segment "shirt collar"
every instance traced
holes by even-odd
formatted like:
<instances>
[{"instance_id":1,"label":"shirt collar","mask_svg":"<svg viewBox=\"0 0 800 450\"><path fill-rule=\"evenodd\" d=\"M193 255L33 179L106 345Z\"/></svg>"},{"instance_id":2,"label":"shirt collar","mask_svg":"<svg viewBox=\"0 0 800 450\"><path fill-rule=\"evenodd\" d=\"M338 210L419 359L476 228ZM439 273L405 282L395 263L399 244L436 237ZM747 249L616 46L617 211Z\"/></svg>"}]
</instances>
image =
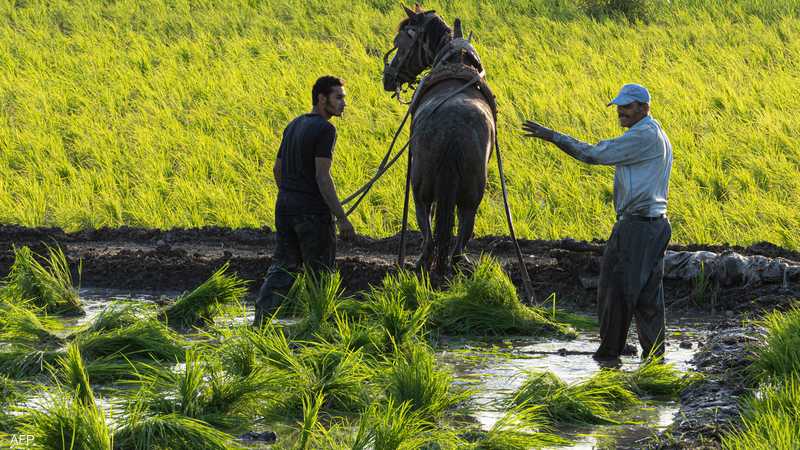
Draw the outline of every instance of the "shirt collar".
<instances>
[{"instance_id":1,"label":"shirt collar","mask_svg":"<svg viewBox=\"0 0 800 450\"><path fill-rule=\"evenodd\" d=\"M641 127L645 126L653 121L652 117L649 114L643 118L638 122L631 127L630 130L637 129Z\"/></svg>"}]
</instances>

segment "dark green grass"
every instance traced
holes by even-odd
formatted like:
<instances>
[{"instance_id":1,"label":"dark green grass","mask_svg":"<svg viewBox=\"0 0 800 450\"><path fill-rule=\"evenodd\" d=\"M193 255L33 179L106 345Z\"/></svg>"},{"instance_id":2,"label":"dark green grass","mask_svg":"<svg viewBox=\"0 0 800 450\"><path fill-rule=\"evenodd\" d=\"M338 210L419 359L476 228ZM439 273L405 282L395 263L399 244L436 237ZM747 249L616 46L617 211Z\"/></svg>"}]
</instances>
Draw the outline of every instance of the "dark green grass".
<instances>
[{"instance_id":1,"label":"dark green grass","mask_svg":"<svg viewBox=\"0 0 800 450\"><path fill-rule=\"evenodd\" d=\"M518 334L570 338L576 336L576 332L569 326L551 320L543 309L525 306L520 301L514 285L496 260L487 256L482 256L471 274L458 273L451 282L447 290L433 304L430 320L431 326L442 334L455 335L499 335Z\"/></svg>"},{"instance_id":2,"label":"dark green grass","mask_svg":"<svg viewBox=\"0 0 800 450\"><path fill-rule=\"evenodd\" d=\"M755 380L759 381L773 379L780 379L800 372L800 307L796 304L786 312L775 311L768 314L757 323L765 329L764 339L754 349L753 361L749 369L750 376Z\"/></svg>"},{"instance_id":3,"label":"dark green grass","mask_svg":"<svg viewBox=\"0 0 800 450\"><path fill-rule=\"evenodd\" d=\"M3 282L3 289L8 298L24 299L43 309L49 314L61 314L72 315L84 313L77 289L73 286L71 272L65 255L59 247L48 247L48 259L37 255L26 246L19 248L14 248L15 259L8 274ZM44 266L38 259L46 259L48 268Z\"/></svg>"},{"instance_id":4,"label":"dark green grass","mask_svg":"<svg viewBox=\"0 0 800 450\"><path fill-rule=\"evenodd\" d=\"M228 262L212 274L210 278L192 291L177 298L174 303L165 308L164 315L171 326L181 328L188 328L194 326L205 326L213 323L215 317L227 306L237 305L246 293L248 282L226 273L229 267Z\"/></svg>"}]
</instances>

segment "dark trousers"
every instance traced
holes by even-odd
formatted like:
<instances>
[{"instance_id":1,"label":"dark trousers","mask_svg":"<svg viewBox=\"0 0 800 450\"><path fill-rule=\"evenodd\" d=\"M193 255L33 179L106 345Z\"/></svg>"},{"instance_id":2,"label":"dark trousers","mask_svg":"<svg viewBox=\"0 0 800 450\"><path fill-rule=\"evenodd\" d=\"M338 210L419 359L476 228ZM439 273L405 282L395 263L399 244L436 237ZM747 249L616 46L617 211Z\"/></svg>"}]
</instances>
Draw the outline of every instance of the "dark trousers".
<instances>
[{"instance_id":1,"label":"dark trousers","mask_svg":"<svg viewBox=\"0 0 800 450\"><path fill-rule=\"evenodd\" d=\"M618 357L625 346L630 323L635 315L639 341L643 350L643 358L650 355L659 356L664 354L665 324L665 313L663 283L663 263L665 251L671 237L671 226L666 218L651 220L636 218L623 218L615 224L604 251L598 293L598 309L601 343L596 355L602 357Z\"/></svg>"},{"instance_id":2,"label":"dark trousers","mask_svg":"<svg viewBox=\"0 0 800 450\"><path fill-rule=\"evenodd\" d=\"M276 246L272 261L260 290L256 304L255 325L261 324L265 315L275 310L280 304L293 283L297 273L304 268L316 271L333 269L336 250L336 233L331 215L306 214L308 215L276 216Z\"/></svg>"}]
</instances>

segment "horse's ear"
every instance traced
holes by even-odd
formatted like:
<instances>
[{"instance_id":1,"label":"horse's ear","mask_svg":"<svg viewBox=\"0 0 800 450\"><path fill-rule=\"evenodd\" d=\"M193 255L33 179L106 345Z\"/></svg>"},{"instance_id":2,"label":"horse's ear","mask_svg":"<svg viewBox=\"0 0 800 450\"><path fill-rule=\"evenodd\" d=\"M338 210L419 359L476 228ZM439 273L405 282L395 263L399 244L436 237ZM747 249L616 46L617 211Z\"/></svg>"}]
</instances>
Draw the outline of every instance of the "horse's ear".
<instances>
[{"instance_id":1,"label":"horse's ear","mask_svg":"<svg viewBox=\"0 0 800 450\"><path fill-rule=\"evenodd\" d=\"M420 14L420 13L424 13L424 10L421 4L417 3L415 3L415 13Z\"/></svg>"},{"instance_id":2,"label":"horse's ear","mask_svg":"<svg viewBox=\"0 0 800 450\"><path fill-rule=\"evenodd\" d=\"M415 14L414 12L403 4L401 4L405 12L409 18L412 18Z\"/></svg>"},{"instance_id":3,"label":"horse's ear","mask_svg":"<svg viewBox=\"0 0 800 450\"><path fill-rule=\"evenodd\" d=\"M463 34L461 20L457 17L454 22L454 38L458 39L462 39L463 38Z\"/></svg>"},{"instance_id":4,"label":"horse's ear","mask_svg":"<svg viewBox=\"0 0 800 450\"><path fill-rule=\"evenodd\" d=\"M470 32L466 40L467 40L467 42L471 43L471 41L473 37L473 33L471 30Z\"/></svg>"}]
</instances>

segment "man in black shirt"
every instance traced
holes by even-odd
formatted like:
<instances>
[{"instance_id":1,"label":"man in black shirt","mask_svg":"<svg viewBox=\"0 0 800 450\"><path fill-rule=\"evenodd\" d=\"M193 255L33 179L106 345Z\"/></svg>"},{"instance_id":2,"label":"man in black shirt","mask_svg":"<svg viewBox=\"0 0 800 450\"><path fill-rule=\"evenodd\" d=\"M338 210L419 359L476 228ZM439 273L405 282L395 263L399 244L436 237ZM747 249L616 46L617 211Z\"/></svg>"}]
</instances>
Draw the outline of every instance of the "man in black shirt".
<instances>
[{"instance_id":1,"label":"man in black shirt","mask_svg":"<svg viewBox=\"0 0 800 450\"><path fill-rule=\"evenodd\" d=\"M323 76L316 81L312 90L313 108L311 112L297 117L286 127L273 169L274 177L279 189L275 212L276 232L276 247L272 262L260 291L256 306L254 325L260 326L266 315L280 304L283 297L294 281L294 275L305 266L312 270L331 270L334 266L336 239L333 217L336 217L341 239L348 239L354 235L354 229L345 214L337 195L330 171L336 138L336 128L329 121L332 116L341 117L345 107L345 94L342 80L329 76Z\"/></svg>"}]
</instances>

